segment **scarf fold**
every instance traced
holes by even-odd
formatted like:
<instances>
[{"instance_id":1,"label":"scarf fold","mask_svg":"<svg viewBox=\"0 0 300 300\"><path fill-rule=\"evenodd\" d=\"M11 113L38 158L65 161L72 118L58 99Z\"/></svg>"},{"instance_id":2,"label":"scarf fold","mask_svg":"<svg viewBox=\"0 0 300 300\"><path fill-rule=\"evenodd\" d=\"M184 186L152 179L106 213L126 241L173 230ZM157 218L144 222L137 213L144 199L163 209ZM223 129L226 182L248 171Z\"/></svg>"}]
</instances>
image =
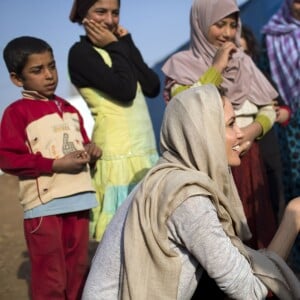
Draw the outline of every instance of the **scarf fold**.
<instances>
[{"instance_id":1,"label":"scarf fold","mask_svg":"<svg viewBox=\"0 0 300 300\"><path fill-rule=\"evenodd\" d=\"M295 19L292 15L291 7L293 0L286 0L278 11L263 28L262 32L266 37L266 43L272 78L276 84L281 95L286 105L289 105L293 111L297 110L300 106L300 20Z\"/></svg>"},{"instance_id":2,"label":"scarf fold","mask_svg":"<svg viewBox=\"0 0 300 300\"><path fill-rule=\"evenodd\" d=\"M162 156L155 167L150 170L133 196L133 200L127 215L124 232L124 266L122 273L121 295L123 300L150 299L176 299L181 268L181 260L177 253L170 249L166 222L180 204L191 196L198 195L208 196L216 208L219 219L225 232L240 252L251 262L251 257L255 257L255 253L250 257L241 240L251 237L247 224L242 205L236 190L230 170L229 171L225 147L225 126L223 106L222 101L216 88L210 84L205 86L192 88L177 95L168 105L165 112L161 132L161 148Z\"/></svg>"},{"instance_id":3,"label":"scarf fold","mask_svg":"<svg viewBox=\"0 0 300 300\"><path fill-rule=\"evenodd\" d=\"M175 80L180 84L187 85L191 85L197 81L212 65L213 59L218 49L208 42L207 36L209 27L226 16L239 11L238 7L235 0L194 0L190 14L190 25L191 29L190 48L187 50L179 52L169 58L161 69L166 76ZM259 106L270 104L272 100L277 97L277 93L265 77L256 66L250 57L243 52L240 46L241 23L239 18L238 23L238 28L235 43L238 48L229 61L228 65L223 72L223 85L228 91L228 96L235 109L239 109L246 100L247 100Z\"/></svg>"}]
</instances>

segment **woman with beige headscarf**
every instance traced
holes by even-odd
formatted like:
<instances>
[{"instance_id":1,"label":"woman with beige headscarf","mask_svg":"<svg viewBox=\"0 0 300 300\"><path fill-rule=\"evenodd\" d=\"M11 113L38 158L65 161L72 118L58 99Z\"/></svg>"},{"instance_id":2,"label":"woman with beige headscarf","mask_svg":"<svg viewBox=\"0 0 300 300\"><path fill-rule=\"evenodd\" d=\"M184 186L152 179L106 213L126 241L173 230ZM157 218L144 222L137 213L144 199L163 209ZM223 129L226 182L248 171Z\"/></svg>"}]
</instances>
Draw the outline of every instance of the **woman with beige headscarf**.
<instances>
[{"instance_id":1,"label":"woman with beige headscarf","mask_svg":"<svg viewBox=\"0 0 300 300\"><path fill-rule=\"evenodd\" d=\"M161 149L162 155L156 166L151 169L143 180L133 191L115 215L97 249L84 290L83 300L111 299L147 299L191 299L204 270L215 280L219 288L231 299L265 299L269 288L281 299L296 299L300 297L299 282L281 258L285 259L300 229L300 198L292 200L287 208L281 225L278 232L267 250L259 252L246 247L241 240L248 239L249 231L240 200L231 175L230 166L237 166L240 162L238 150L243 134L236 124L232 106L228 100L222 100L216 88L212 85L204 85L183 92L174 97L166 109L161 131Z\"/></svg>"},{"instance_id":2,"label":"woman with beige headscarf","mask_svg":"<svg viewBox=\"0 0 300 300\"><path fill-rule=\"evenodd\" d=\"M252 239L248 242L251 247L259 248L267 246L275 231L275 219L272 208L265 176L265 172L256 140L262 138L271 128L275 120L275 112L272 106L272 101L278 94L256 66L250 57L245 54L240 46L240 39L241 23L239 17L239 10L235 0L194 0L190 14L191 34L190 49L175 54L166 62L162 69L167 79L166 87L171 97L183 89L203 82L203 78L211 77L211 83L218 85L217 74L221 75L223 82L220 84L228 90L228 96L234 108L237 118L237 122L244 133L243 142L240 147L243 152L242 163L233 173L252 234Z\"/></svg>"}]
</instances>

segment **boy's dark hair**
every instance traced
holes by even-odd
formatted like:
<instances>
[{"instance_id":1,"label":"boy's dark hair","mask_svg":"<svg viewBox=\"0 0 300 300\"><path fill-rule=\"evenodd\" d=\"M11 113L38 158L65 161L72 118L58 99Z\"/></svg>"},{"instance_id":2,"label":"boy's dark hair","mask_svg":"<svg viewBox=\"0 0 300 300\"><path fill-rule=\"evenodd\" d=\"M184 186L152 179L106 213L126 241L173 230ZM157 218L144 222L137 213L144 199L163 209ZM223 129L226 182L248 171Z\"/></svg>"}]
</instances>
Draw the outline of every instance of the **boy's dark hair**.
<instances>
[{"instance_id":1,"label":"boy's dark hair","mask_svg":"<svg viewBox=\"0 0 300 300\"><path fill-rule=\"evenodd\" d=\"M41 39L29 36L21 36L10 41L6 46L3 51L3 57L7 68L9 73L13 72L20 76L21 76L23 70L28 60L28 56L33 54L42 53L49 51L53 56L53 51L51 47L48 43Z\"/></svg>"}]
</instances>

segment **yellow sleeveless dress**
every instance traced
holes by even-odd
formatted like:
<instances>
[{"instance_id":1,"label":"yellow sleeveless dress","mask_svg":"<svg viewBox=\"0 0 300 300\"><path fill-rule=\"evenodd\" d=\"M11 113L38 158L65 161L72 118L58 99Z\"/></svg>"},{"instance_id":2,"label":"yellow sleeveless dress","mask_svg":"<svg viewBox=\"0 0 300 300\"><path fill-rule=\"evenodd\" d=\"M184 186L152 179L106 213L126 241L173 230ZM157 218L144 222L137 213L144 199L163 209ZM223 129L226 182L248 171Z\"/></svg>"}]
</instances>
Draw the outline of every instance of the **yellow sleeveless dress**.
<instances>
[{"instance_id":1,"label":"yellow sleeveless dress","mask_svg":"<svg viewBox=\"0 0 300 300\"><path fill-rule=\"evenodd\" d=\"M141 180L148 170L156 163L158 156L153 129L146 101L139 84L137 84L137 89L136 98L132 102L124 104L112 98L108 95L98 90L90 88L80 88L79 91L86 102L91 112L95 122L92 135L92 140L102 149L103 153L102 157L97 162L92 175L94 186L96 190L99 206L92 210L90 226L90 236L98 241L101 239L106 227L116 211L136 184ZM112 63L109 54L104 50L99 48L95 48L97 52L101 55L107 65L111 67Z\"/></svg>"}]
</instances>

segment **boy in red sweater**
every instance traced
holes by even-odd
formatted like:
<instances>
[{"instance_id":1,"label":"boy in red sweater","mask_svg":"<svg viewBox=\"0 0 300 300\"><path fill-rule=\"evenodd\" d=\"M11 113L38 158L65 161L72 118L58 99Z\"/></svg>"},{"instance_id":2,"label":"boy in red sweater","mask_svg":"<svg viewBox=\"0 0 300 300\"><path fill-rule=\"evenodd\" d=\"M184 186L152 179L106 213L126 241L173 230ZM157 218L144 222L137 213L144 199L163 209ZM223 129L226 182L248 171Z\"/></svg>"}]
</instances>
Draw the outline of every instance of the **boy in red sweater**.
<instances>
[{"instance_id":1,"label":"boy in red sweater","mask_svg":"<svg viewBox=\"0 0 300 300\"><path fill-rule=\"evenodd\" d=\"M12 40L5 47L3 53L4 59L9 72L11 81L17 86L23 88L23 98L14 102L5 109L2 119L0 130L0 167L3 171L19 177L20 189L20 200L24 210L24 231L31 263L31 283L30 288L31 298L35 300L60 299L80 299L88 268L88 242L89 210L97 205L90 175L90 167L101 155L101 150L94 144L90 142L83 125L83 120L79 112L65 100L55 95L58 79L56 67L52 49L45 41L32 37L24 36Z\"/></svg>"}]
</instances>

